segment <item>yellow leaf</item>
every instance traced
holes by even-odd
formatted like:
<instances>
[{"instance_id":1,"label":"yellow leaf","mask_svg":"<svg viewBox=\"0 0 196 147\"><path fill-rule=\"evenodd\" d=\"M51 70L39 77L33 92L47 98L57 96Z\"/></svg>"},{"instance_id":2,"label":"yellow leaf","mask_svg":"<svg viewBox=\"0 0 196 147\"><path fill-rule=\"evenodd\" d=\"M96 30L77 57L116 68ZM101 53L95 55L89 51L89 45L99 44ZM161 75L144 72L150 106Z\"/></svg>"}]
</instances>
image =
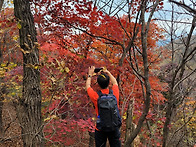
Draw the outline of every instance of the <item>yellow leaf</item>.
<instances>
[{"instance_id":1,"label":"yellow leaf","mask_svg":"<svg viewBox=\"0 0 196 147\"><path fill-rule=\"evenodd\" d=\"M124 120L127 118L127 114L126 111L122 117Z\"/></svg>"},{"instance_id":2,"label":"yellow leaf","mask_svg":"<svg viewBox=\"0 0 196 147\"><path fill-rule=\"evenodd\" d=\"M52 82L56 82L56 79L53 77L51 77Z\"/></svg>"},{"instance_id":3,"label":"yellow leaf","mask_svg":"<svg viewBox=\"0 0 196 147\"><path fill-rule=\"evenodd\" d=\"M22 27L19 21L17 24L18 29L21 29Z\"/></svg>"},{"instance_id":4,"label":"yellow leaf","mask_svg":"<svg viewBox=\"0 0 196 147\"><path fill-rule=\"evenodd\" d=\"M44 119L44 121L47 121L51 119L55 119L59 118L55 115L51 115L53 116L50 116Z\"/></svg>"},{"instance_id":5,"label":"yellow leaf","mask_svg":"<svg viewBox=\"0 0 196 147\"><path fill-rule=\"evenodd\" d=\"M6 67L6 65L7 64L3 63L2 62L1 67Z\"/></svg>"},{"instance_id":6,"label":"yellow leaf","mask_svg":"<svg viewBox=\"0 0 196 147\"><path fill-rule=\"evenodd\" d=\"M34 69L38 69L40 67L38 66L34 66Z\"/></svg>"},{"instance_id":7,"label":"yellow leaf","mask_svg":"<svg viewBox=\"0 0 196 147\"><path fill-rule=\"evenodd\" d=\"M25 54L29 54L31 52L27 51L26 51L21 48L19 49Z\"/></svg>"},{"instance_id":8,"label":"yellow leaf","mask_svg":"<svg viewBox=\"0 0 196 147\"><path fill-rule=\"evenodd\" d=\"M20 36L16 35L12 38L16 41L17 41L19 37Z\"/></svg>"},{"instance_id":9,"label":"yellow leaf","mask_svg":"<svg viewBox=\"0 0 196 147\"><path fill-rule=\"evenodd\" d=\"M52 119L56 119L58 117L56 115L52 115L51 117Z\"/></svg>"},{"instance_id":10,"label":"yellow leaf","mask_svg":"<svg viewBox=\"0 0 196 147\"><path fill-rule=\"evenodd\" d=\"M68 67L65 67L65 70L68 74L69 72L70 71Z\"/></svg>"},{"instance_id":11,"label":"yellow leaf","mask_svg":"<svg viewBox=\"0 0 196 147\"><path fill-rule=\"evenodd\" d=\"M0 33L4 33L4 30L2 29L0 29Z\"/></svg>"},{"instance_id":12,"label":"yellow leaf","mask_svg":"<svg viewBox=\"0 0 196 147\"><path fill-rule=\"evenodd\" d=\"M11 93L12 97L13 96L17 94L14 92Z\"/></svg>"},{"instance_id":13,"label":"yellow leaf","mask_svg":"<svg viewBox=\"0 0 196 147\"><path fill-rule=\"evenodd\" d=\"M4 103L9 102L11 101L8 99L4 99L3 101Z\"/></svg>"},{"instance_id":14,"label":"yellow leaf","mask_svg":"<svg viewBox=\"0 0 196 147\"><path fill-rule=\"evenodd\" d=\"M15 86L16 91L17 90L20 89L20 86Z\"/></svg>"},{"instance_id":15,"label":"yellow leaf","mask_svg":"<svg viewBox=\"0 0 196 147\"><path fill-rule=\"evenodd\" d=\"M65 62L63 61L61 61L61 66L64 67L65 67Z\"/></svg>"},{"instance_id":16,"label":"yellow leaf","mask_svg":"<svg viewBox=\"0 0 196 147\"><path fill-rule=\"evenodd\" d=\"M4 77L5 75L5 71L0 71L0 78Z\"/></svg>"},{"instance_id":17,"label":"yellow leaf","mask_svg":"<svg viewBox=\"0 0 196 147\"><path fill-rule=\"evenodd\" d=\"M50 117L49 117L45 119L43 120L46 121L50 120Z\"/></svg>"}]
</instances>

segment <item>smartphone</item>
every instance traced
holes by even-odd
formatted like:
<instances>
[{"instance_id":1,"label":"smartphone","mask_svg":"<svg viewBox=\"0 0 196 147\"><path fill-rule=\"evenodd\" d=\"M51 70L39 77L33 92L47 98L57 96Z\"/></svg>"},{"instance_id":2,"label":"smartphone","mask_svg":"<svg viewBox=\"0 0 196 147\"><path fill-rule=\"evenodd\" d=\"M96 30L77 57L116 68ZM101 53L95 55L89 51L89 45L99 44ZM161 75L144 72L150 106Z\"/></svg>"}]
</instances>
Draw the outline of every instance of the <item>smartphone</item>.
<instances>
[{"instance_id":1,"label":"smartphone","mask_svg":"<svg viewBox=\"0 0 196 147\"><path fill-rule=\"evenodd\" d=\"M95 68L94 72L97 73L104 68Z\"/></svg>"}]
</instances>

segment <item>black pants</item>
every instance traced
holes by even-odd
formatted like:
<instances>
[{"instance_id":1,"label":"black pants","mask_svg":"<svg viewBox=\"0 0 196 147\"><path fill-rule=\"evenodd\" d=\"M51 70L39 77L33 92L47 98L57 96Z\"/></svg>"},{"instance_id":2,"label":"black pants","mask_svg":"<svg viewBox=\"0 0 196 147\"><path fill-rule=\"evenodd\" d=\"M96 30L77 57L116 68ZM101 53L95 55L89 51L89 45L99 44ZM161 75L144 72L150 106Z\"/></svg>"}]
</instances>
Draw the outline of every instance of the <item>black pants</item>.
<instances>
[{"instance_id":1,"label":"black pants","mask_svg":"<svg viewBox=\"0 0 196 147\"><path fill-rule=\"evenodd\" d=\"M110 147L121 147L120 134L119 128L116 128L114 131L108 132L99 131L95 130L95 139L96 147L104 147L106 146L107 138L109 141Z\"/></svg>"}]
</instances>

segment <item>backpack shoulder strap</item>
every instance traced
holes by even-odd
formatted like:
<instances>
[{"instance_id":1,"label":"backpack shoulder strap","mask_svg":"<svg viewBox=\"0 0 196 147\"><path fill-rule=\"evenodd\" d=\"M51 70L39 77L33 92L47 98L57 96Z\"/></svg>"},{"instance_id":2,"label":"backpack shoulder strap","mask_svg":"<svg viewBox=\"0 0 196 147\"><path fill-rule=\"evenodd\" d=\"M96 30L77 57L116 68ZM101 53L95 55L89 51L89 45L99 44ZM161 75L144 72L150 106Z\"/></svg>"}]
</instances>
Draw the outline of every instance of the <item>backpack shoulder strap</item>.
<instances>
[{"instance_id":1,"label":"backpack shoulder strap","mask_svg":"<svg viewBox=\"0 0 196 147\"><path fill-rule=\"evenodd\" d=\"M97 93L99 96L100 98L103 94L100 89Z\"/></svg>"},{"instance_id":2,"label":"backpack shoulder strap","mask_svg":"<svg viewBox=\"0 0 196 147\"><path fill-rule=\"evenodd\" d=\"M113 94L113 90L111 89L109 89L109 94L114 96L117 102L116 96Z\"/></svg>"},{"instance_id":3,"label":"backpack shoulder strap","mask_svg":"<svg viewBox=\"0 0 196 147\"><path fill-rule=\"evenodd\" d=\"M109 94L113 94L113 90L109 89Z\"/></svg>"}]
</instances>

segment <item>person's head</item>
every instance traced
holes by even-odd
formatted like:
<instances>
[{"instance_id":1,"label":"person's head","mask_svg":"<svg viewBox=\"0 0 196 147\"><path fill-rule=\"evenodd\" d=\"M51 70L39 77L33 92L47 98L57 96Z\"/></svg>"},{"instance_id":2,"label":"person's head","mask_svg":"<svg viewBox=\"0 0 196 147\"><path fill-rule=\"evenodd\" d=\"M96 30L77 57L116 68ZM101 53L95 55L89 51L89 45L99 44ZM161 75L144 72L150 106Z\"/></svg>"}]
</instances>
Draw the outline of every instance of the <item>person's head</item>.
<instances>
[{"instance_id":1,"label":"person's head","mask_svg":"<svg viewBox=\"0 0 196 147\"><path fill-rule=\"evenodd\" d=\"M106 89L108 87L110 79L108 75L106 73L102 73L97 77L97 81L99 85L102 89Z\"/></svg>"}]
</instances>

